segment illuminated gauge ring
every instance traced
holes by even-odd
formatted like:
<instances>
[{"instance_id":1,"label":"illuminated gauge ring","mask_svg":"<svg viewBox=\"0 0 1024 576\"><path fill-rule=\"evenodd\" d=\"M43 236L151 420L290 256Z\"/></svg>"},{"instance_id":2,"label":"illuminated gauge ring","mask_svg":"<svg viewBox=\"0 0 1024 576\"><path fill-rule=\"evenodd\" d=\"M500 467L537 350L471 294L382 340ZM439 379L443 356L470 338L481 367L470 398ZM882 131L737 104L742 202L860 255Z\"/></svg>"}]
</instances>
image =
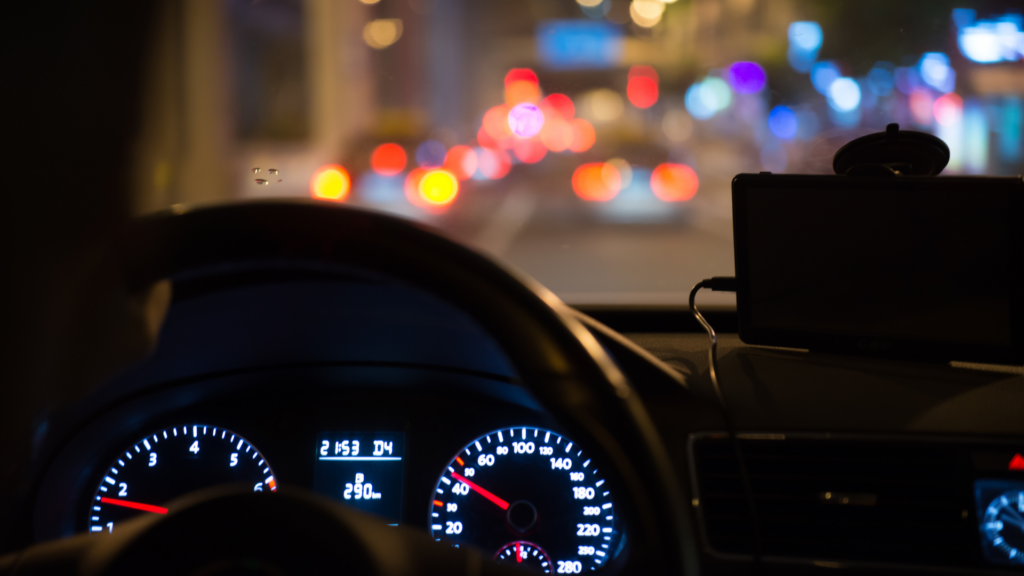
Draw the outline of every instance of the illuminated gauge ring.
<instances>
[{"instance_id":1,"label":"illuminated gauge ring","mask_svg":"<svg viewBox=\"0 0 1024 576\"><path fill-rule=\"evenodd\" d=\"M517 427L494 431L467 444L448 465L437 483L430 508L431 533L435 540L478 547L489 555L499 554L518 542L542 548L553 567L538 561L539 569L552 568L551 573L576 573L601 567L616 557L625 541L619 528L611 494L599 472L580 448L568 439L545 429Z\"/></svg>"},{"instance_id":2,"label":"illuminated gauge ring","mask_svg":"<svg viewBox=\"0 0 1024 576\"><path fill-rule=\"evenodd\" d=\"M1024 515L1024 490L1014 490L1005 493L994 499L986 509L983 521L981 526L983 535L992 549L1002 555L1007 563L1017 565L1024 565L1024 521L1021 520Z\"/></svg>"},{"instance_id":3,"label":"illuminated gauge ring","mask_svg":"<svg viewBox=\"0 0 1024 576\"><path fill-rule=\"evenodd\" d=\"M117 523L143 513L167 514L166 502L196 490L220 484L241 483L251 486L254 491L276 491L277 485L273 471L261 453L245 439L230 430L202 424L190 424L159 430L141 439L115 458L104 474L89 505L87 526L90 532L112 532Z\"/></svg>"}]
</instances>

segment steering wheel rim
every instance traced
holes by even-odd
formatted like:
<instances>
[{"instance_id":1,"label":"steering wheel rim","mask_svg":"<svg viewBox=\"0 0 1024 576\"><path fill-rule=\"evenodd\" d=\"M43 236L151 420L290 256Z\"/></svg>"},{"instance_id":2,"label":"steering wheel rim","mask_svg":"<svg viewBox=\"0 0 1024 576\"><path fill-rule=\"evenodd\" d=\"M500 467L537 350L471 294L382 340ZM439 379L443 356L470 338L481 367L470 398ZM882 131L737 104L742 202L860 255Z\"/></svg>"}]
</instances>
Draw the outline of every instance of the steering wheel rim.
<instances>
[{"instance_id":1,"label":"steering wheel rim","mask_svg":"<svg viewBox=\"0 0 1024 576\"><path fill-rule=\"evenodd\" d=\"M425 226L375 212L319 202L264 201L189 209L177 208L138 220L121 243L125 278L130 288L141 288L183 272L241 261L296 259L356 267L405 282L451 302L475 319L502 346L526 387L569 433L594 443L589 449L606 462L609 480L618 487L619 500L629 500L627 519L633 543L632 560L657 573L697 574L696 545L691 522L669 457L644 406L621 372L590 333L555 295L533 280L447 238Z\"/></svg>"}]
</instances>

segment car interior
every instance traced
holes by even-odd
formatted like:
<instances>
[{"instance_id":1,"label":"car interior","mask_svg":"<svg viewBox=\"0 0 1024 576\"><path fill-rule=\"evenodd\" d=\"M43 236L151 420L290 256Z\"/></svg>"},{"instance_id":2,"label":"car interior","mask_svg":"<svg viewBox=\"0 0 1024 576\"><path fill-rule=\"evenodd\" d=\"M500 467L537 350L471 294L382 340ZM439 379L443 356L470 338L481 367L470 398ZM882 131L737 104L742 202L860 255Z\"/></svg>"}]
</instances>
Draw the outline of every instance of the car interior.
<instances>
[{"instance_id":1,"label":"car interior","mask_svg":"<svg viewBox=\"0 0 1024 576\"><path fill-rule=\"evenodd\" d=\"M1024 24L1019 6L997 2L822 3L800 0L191 0L141 3L17 7L3 53L10 76L12 160L2 220L3 401L0 410L0 575L57 574L579 574L1020 574L1024 569L1024 70Z\"/></svg>"}]
</instances>

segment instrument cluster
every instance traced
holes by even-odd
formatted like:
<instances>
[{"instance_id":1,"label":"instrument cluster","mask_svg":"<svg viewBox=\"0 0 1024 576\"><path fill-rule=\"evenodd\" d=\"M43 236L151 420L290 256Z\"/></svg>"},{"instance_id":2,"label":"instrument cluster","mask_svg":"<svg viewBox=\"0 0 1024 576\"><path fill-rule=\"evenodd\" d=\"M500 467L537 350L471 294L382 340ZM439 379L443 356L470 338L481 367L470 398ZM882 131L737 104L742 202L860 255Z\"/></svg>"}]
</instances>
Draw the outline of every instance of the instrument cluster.
<instances>
[{"instance_id":1,"label":"instrument cluster","mask_svg":"<svg viewBox=\"0 0 1024 576\"><path fill-rule=\"evenodd\" d=\"M419 527L443 545L479 548L488 558L539 573L572 574L622 565L629 549L615 494L585 442L565 435L520 386L466 375L415 375L418 384L400 383L381 389L373 380L387 377L362 370L362 381L333 387L308 373L288 386L289 395L267 394L274 386L271 375L250 376L250 385L221 381L195 402L180 399L198 391L197 384L144 396L101 415L64 448L42 488L36 514L39 540L84 531L100 535L116 532L121 522L144 514L169 514L169 502L201 488L231 484L266 493L289 487L303 488L380 517L387 524Z\"/></svg>"}]
</instances>

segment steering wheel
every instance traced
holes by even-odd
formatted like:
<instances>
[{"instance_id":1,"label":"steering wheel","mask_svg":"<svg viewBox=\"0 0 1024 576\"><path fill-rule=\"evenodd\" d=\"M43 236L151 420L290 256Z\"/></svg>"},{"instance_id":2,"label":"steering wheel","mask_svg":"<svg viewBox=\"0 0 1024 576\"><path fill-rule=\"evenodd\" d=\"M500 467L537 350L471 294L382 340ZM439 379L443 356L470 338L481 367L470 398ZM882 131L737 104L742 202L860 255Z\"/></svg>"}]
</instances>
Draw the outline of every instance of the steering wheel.
<instances>
[{"instance_id":1,"label":"steering wheel","mask_svg":"<svg viewBox=\"0 0 1024 576\"><path fill-rule=\"evenodd\" d=\"M576 438L587 446L624 502L625 518L633 546L627 570L658 574L697 574L696 545L691 519L666 450L639 397L593 336L548 289L418 224L368 211L323 203L275 201L170 211L139 220L122 242L125 277L129 287L139 289L179 273L242 261L299 260L346 266L390 277L448 300L474 318L503 348L529 392ZM258 573L279 574L347 570L354 574L409 576L413 574L503 574L506 569L483 562L476 551L439 546L417 530L388 528L381 522L309 492L281 490L271 496L216 487L188 495L173 504L169 515L137 519L102 539L83 535L30 548L8 562L16 574L38 571L96 574L151 572L210 574Z\"/></svg>"}]
</instances>

